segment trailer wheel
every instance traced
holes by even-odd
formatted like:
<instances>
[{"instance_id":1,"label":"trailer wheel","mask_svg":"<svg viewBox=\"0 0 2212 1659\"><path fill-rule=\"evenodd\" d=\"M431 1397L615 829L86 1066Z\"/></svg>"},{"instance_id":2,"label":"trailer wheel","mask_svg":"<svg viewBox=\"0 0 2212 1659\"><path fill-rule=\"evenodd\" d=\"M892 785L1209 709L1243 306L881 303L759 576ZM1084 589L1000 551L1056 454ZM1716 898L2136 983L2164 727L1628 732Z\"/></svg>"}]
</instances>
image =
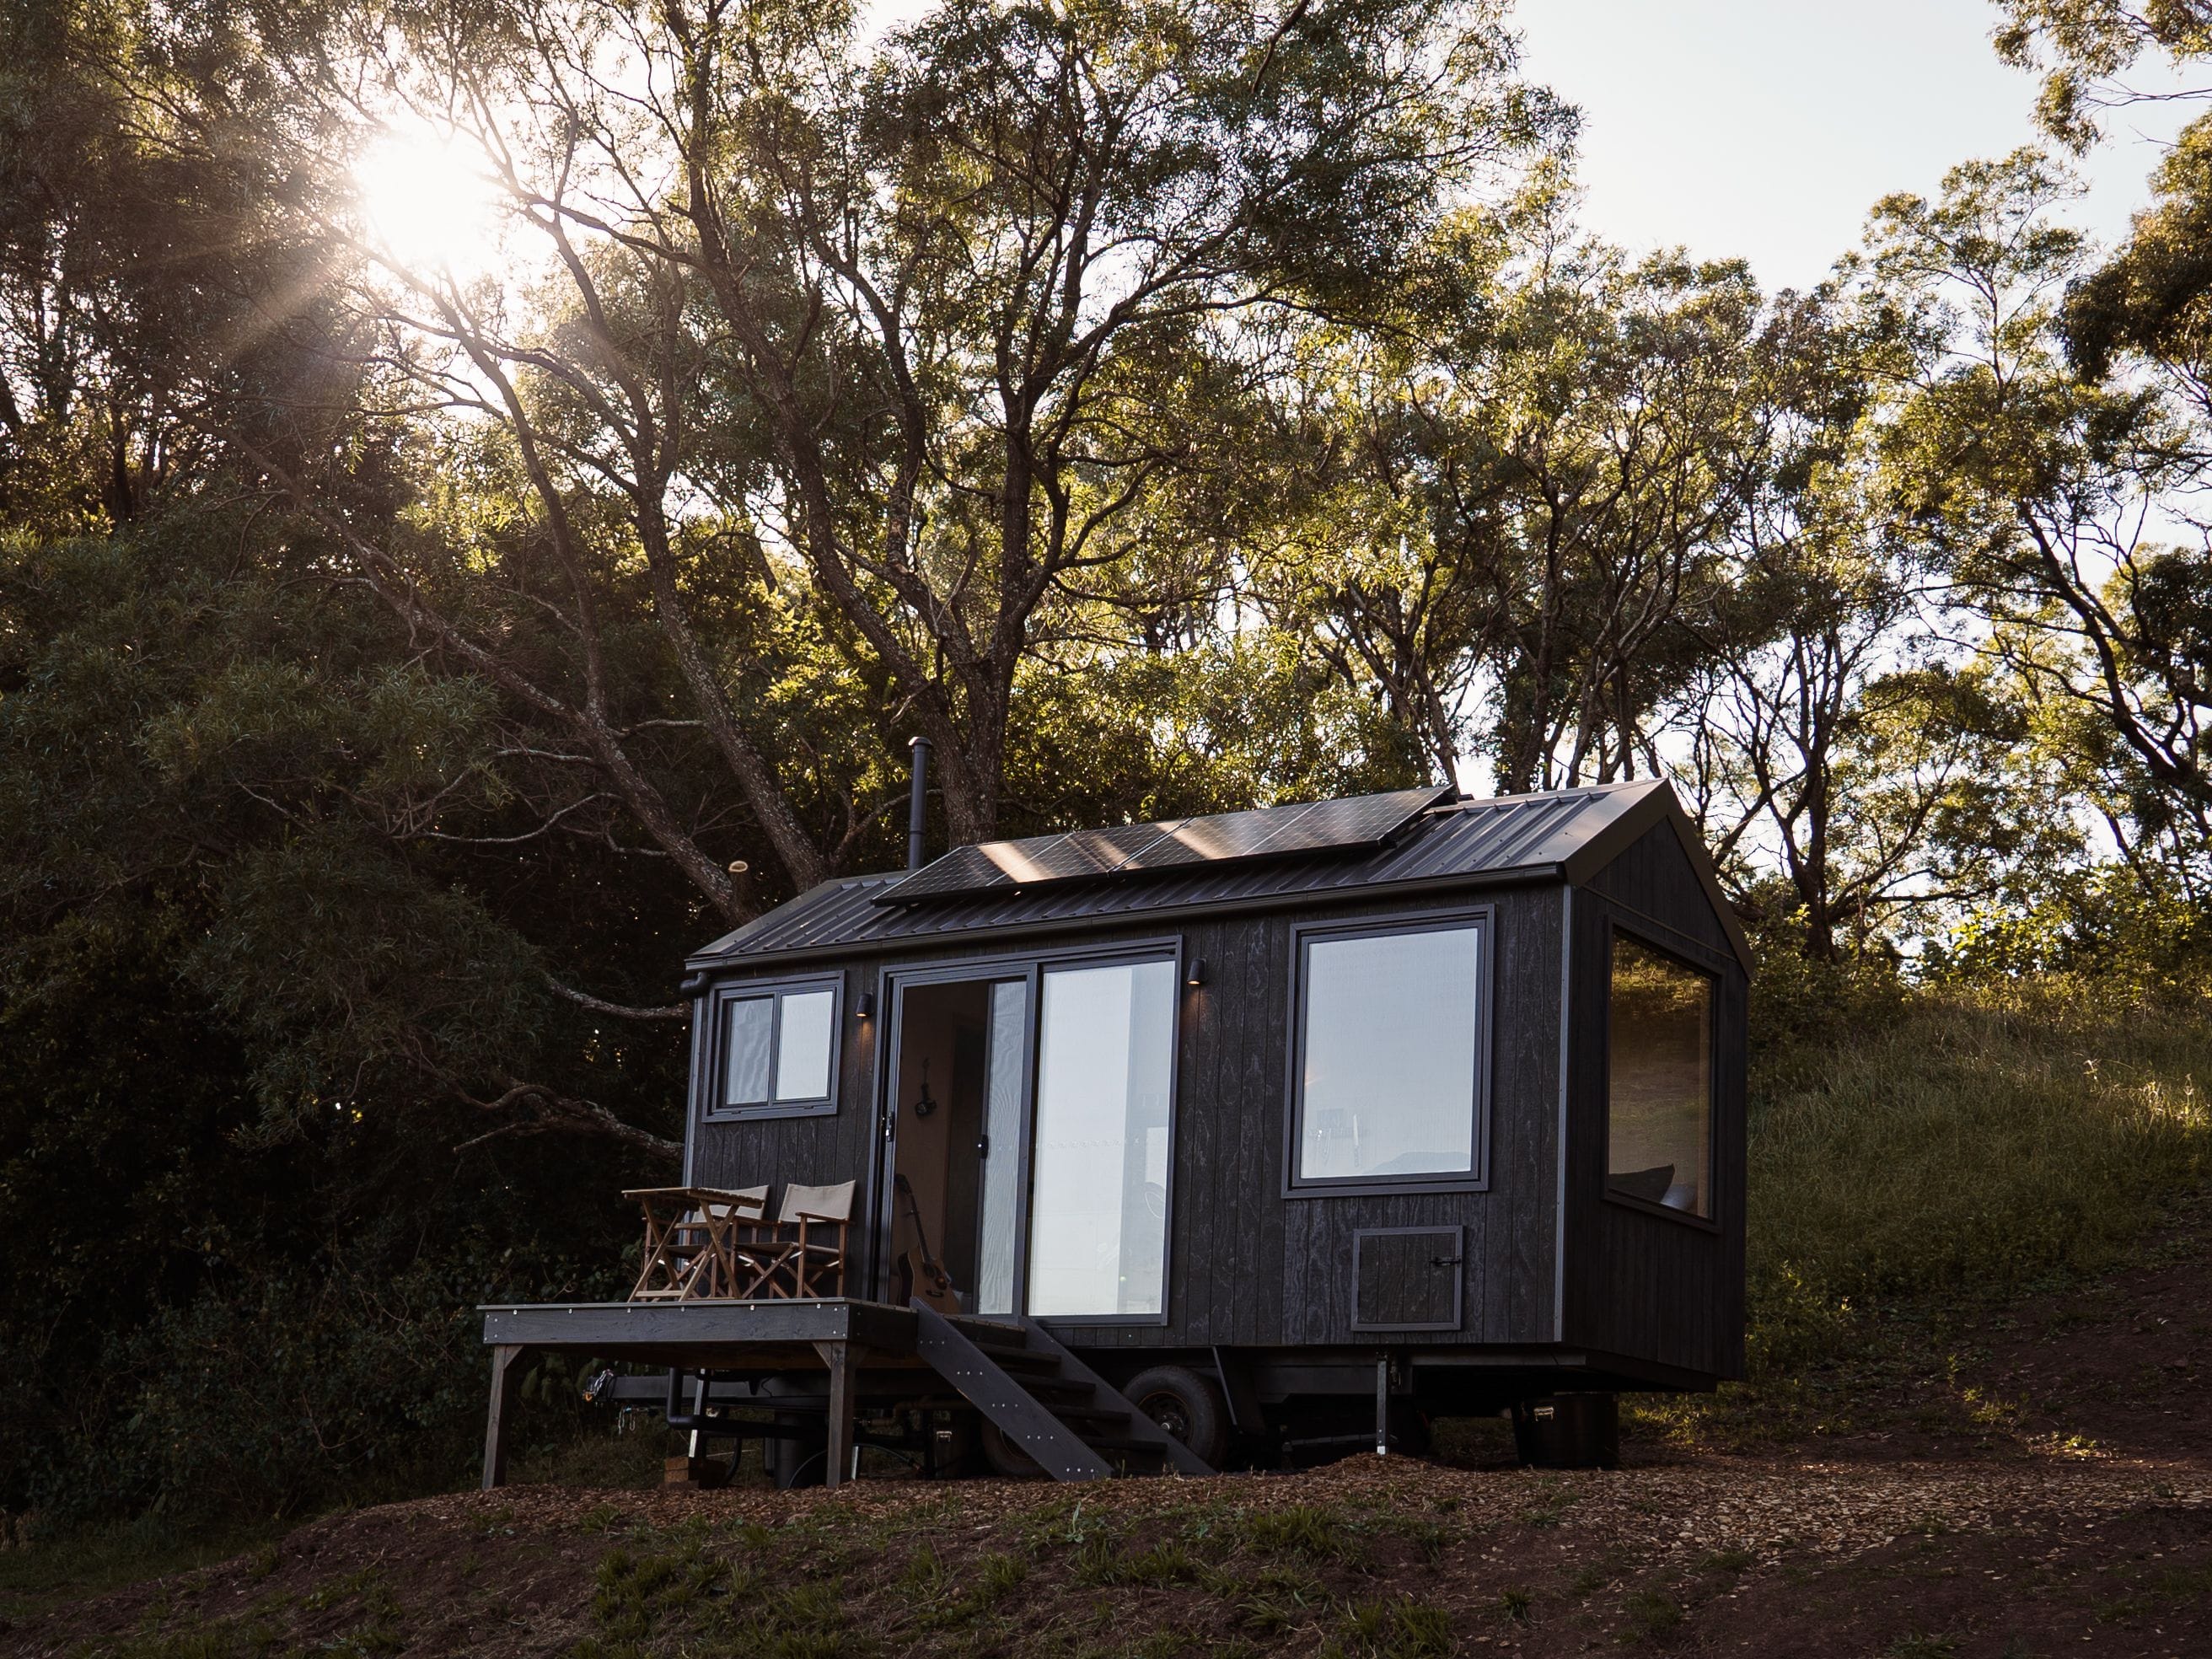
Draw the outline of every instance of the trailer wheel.
<instances>
[{"instance_id":1,"label":"trailer wheel","mask_svg":"<svg viewBox=\"0 0 2212 1659\"><path fill-rule=\"evenodd\" d=\"M1043 1478L1045 1472L1041 1465L994 1424L985 1419L981 1421L978 1439L986 1463L994 1474L1002 1479L1032 1480Z\"/></svg>"},{"instance_id":2,"label":"trailer wheel","mask_svg":"<svg viewBox=\"0 0 2212 1659\"><path fill-rule=\"evenodd\" d=\"M1218 1468L1225 1457L1228 1443L1226 1411L1216 1383L1189 1368L1174 1364L1148 1368L1133 1379L1122 1392L1144 1414L1212 1468Z\"/></svg>"}]
</instances>

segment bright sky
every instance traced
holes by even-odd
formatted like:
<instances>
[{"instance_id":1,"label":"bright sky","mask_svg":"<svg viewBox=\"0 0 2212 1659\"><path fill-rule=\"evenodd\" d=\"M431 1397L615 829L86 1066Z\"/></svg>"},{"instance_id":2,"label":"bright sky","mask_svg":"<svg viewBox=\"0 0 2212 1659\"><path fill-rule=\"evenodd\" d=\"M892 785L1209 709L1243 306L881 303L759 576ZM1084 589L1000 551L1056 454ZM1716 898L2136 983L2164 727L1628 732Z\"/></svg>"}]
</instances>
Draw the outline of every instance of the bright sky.
<instances>
[{"instance_id":1,"label":"bright sky","mask_svg":"<svg viewBox=\"0 0 2212 1659\"><path fill-rule=\"evenodd\" d=\"M1766 287L1809 286L1856 240L1868 208L1896 190L1933 195L1949 165L2037 142L2031 123L2035 78L1999 63L1988 40L1997 17L1988 0L1521 0L1516 17L1526 44L1525 72L1583 108L1580 173L1586 191L1584 216L1592 230L1639 251L1680 242L1698 257L1747 257ZM2108 244L2124 233L2130 211L2144 203L2160 146L2200 105L2139 105L2106 119L2107 142L2081 167L2093 187L2075 221Z\"/></svg>"}]
</instances>

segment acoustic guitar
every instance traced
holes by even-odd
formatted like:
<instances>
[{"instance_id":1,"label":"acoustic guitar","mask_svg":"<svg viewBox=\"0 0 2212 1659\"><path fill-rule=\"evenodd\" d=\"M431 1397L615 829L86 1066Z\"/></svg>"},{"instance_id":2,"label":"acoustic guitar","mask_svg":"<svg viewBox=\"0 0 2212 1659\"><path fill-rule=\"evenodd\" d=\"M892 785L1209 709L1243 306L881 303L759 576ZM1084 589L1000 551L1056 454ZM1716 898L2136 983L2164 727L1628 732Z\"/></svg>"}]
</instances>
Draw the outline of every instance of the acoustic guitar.
<instances>
[{"instance_id":1,"label":"acoustic guitar","mask_svg":"<svg viewBox=\"0 0 2212 1659\"><path fill-rule=\"evenodd\" d=\"M900 1254L895 1268L902 1287L902 1302L918 1297L942 1315L951 1316L960 1312L950 1275L931 1250L912 1187L904 1174L895 1175L895 1196L903 1202L915 1243Z\"/></svg>"}]
</instances>

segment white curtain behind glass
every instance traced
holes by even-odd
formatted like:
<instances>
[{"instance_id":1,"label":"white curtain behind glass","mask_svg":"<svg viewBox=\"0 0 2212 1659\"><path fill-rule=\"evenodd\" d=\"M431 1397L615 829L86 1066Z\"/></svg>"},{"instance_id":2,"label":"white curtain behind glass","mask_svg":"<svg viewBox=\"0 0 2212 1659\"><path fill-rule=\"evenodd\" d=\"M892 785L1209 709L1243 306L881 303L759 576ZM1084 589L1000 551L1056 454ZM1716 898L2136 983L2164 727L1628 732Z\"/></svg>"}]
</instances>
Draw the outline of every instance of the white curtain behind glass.
<instances>
[{"instance_id":1,"label":"white curtain behind glass","mask_svg":"<svg viewBox=\"0 0 2212 1659\"><path fill-rule=\"evenodd\" d=\"M1018 1219L1023 1055L1024 1051L1027 985L1008 981L991 987L983 1133L989 1147L982 1168L975 1310L980 1313L1012 1313Z\"/></svg>"},{"instance_id":2,"label":"white curtain behind glass","mask_svg":"<svg viewBox=\"0 0 2212 1659\"><path fill-rule=\"evenodd\" d=\"M1048 971L1043 975L1032 1196L1028 1310L1041 1316L1157 1314L1163 1309L1169 1096L1172 1071L1174 973L1171 962L1164 961Z\"/></svg>"},{"instance_id":3,"label":"white curtain behind glass","mask_svg":"<svg viewBox=\"0 0 2212 1659\"><path fill-rule=\"evenodd\" d=\"M776 1100L820 1099L830 1095L830 1067L834 1023L835 994L823 990L787 995L783 999L778 1038L775 1093Z\"/></svg>"}]
</instances>

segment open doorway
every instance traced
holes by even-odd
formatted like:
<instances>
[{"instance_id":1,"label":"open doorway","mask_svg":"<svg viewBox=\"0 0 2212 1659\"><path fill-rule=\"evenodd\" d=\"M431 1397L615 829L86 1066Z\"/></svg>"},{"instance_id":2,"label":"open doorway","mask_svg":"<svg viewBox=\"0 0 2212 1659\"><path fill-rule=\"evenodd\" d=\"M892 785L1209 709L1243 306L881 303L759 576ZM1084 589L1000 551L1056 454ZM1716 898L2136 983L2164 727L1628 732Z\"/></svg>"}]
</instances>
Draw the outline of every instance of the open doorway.
<instances>
[{"instance_id":1,"label":"open doorway","mask_svg":"<svg viewBox=\"0 0 2212 1659\"><path fill-rule=\"evenodd\" d=\"M890 1292L896 1299L913 1295L951 1302L961 1312L1007 1314L1015 1309L1028 981L1012 979L927 982L902 987L899 992L896 1054L888 1109L893 1114Z\"/></svg>"}]
</instances>

